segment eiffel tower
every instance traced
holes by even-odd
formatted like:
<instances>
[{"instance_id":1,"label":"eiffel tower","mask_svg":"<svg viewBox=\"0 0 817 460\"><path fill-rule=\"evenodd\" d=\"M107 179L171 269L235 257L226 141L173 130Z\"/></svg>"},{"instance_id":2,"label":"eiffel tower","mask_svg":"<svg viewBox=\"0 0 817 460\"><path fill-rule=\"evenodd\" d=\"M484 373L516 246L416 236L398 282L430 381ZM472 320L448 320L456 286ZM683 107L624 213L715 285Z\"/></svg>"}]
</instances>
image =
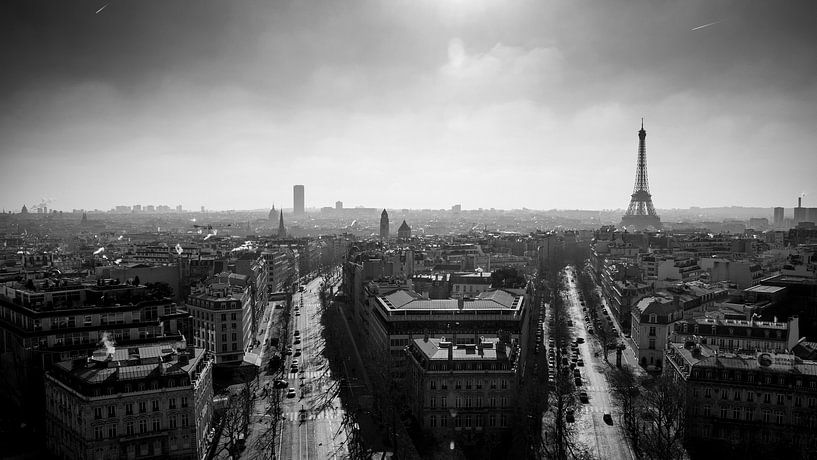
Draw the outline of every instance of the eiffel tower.
<instances>
[{"instance_id":1,"label":"eiffel tower","mask_svg":"<svg viewBox=\"0 0 817 460\"><path fill-rule=\"evenodd\" d=\"M638 132L639 141L637 167L635 183L629 206L625 214L622 218L621 225L625 227L634 227L640 230L651 228L657 229L661 228L660 218L656 213L652 202L652 198L649 190L646 160L646 147L645 145L646 133L643 126L643 117L641 128Z\"/></svg>"}]
</instances>

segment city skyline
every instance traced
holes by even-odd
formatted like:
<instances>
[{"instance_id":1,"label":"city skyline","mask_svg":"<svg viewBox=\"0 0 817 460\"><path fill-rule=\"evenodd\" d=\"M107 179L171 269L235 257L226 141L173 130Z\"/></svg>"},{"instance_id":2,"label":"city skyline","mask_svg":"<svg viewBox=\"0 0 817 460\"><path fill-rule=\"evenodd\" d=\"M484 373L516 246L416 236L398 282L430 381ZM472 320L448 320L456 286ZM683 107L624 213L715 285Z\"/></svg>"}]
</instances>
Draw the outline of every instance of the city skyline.
<instances>
[{"instance_id":1,"label":"city skyline","mask_svg":"<svg viewBox=\"0 0 817 460\"><path fill-rule=\"evenodd\" d=\"M675 6L620 1L589 7L566 2L505 4L494 0L379 3L361 0L342 7L318 3L232 4L205 2L189 5L124 2L98 2L5 4L2 24L4 75L0 77L0 100L6 108L0 122L0 205L11 211L53 196L55 209L108 208L121 204L152 203L196 209L255 209L289 202L295 182L309 187L308 207L331 206L336 200L376 207L441 209L460 202L467 209L624 209L631 194L641 116L649 136L651 190L657 209L734 205L792 207L801 193L811 194L817 164L809 158L817 137L812 128L815 112L813 3L779 5L736 2L698 2Z\"/></svg>"}]
</instances>

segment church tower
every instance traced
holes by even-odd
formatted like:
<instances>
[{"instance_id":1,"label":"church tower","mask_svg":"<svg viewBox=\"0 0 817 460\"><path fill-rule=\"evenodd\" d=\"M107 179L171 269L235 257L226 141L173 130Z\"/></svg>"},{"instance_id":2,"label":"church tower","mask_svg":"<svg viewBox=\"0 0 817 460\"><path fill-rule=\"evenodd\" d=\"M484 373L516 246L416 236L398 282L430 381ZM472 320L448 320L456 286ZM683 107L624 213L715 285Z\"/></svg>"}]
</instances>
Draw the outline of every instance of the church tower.
<instances>
[{"instance_id":1,"label":"church tower","mask_svg":"<svg viewBox=\"0 0 817 460\"><path fill-rule=\"evenodd\" d=\"M286 229L284 225L283 215L283 211L281 209L280 213L279 222L279 226L277 234L278 239L279 238L286 238L287 234Z\"/></svg>"}]
</instances>

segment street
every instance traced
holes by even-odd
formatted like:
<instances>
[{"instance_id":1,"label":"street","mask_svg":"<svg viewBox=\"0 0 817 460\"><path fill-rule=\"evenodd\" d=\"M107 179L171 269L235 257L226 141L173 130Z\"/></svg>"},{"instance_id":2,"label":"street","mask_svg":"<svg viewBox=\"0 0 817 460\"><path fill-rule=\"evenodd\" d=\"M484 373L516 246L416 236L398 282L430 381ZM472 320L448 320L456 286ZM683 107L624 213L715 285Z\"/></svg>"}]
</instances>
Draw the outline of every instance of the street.
<instances>
[{"instance_id":1,"label":"street","mask_svg":"<svg viewBox=\"0 0 817 460\"><path fill-rule=\"evenodd\" d=\"M584 339L584 343L579 345L580 355L585 365L576 368L581 369L582 385L577 391L586 391L589 397L589 402L581 405L581 409L576 413L576 421L578 425L579 441L589 447L595 458L630 460L634 458L619 422L619 418L610 395L610 390L604 370L611 365L605 363L601 355L601 346L593 335L587 333L587 329L576 283L575 270L568 268L566 277L567 287L565 298L570 318L574 322L570 332L573 337ZM604 421L604 414L612 414L612 425ZM614 366L615 354L611 353L611 362Z\"/></svg>"},{"instance_id":2,"label":"street","mask_svg":"<svg viewBox=\"0 0 817 460\"><path fill-rule=\"evenodd\" d=\"M316 278L304 286L304 291L293 295L294 324L292 342L293 355L288 355L284 365L289 387L296 389L296 397L284 398L281 405L283 412L282 430L278 446L279 452L278 459L322 459L343 458L347 455L345 430L341 429L344 413L337 390L340 384L330 370L323 353L324 345L323 328L320 322L320 302L318 293L322 278ZM289 372L294 359L298 361L298 372Z\"/></svg>"}]
</instances>

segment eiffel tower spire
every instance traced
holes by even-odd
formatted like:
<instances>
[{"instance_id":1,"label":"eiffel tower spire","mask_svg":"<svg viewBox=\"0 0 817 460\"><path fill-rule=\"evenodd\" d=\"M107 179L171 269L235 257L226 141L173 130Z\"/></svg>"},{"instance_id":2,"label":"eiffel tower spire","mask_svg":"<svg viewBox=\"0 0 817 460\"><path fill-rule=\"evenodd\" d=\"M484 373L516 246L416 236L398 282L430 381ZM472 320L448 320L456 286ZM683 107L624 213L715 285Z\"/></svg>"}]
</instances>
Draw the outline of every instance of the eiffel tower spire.
<instances>
[{"instance_id":1,"label":"eiffel tower spire","mask_svg":"<svg viewBox=\"0 0 817 460\"><path fill-rule=\"evenodd\" d=\"M624 226L633 226L639 229L645 229L651 227L657 229L661 228L660 217L656 214L649 189L647 170L646 153L646 132L643 125L643 117L641 127L638 132L639 144L638 148L637 167L634 187L629 206L620 223Z\"/></svg>"}]
</instances>

